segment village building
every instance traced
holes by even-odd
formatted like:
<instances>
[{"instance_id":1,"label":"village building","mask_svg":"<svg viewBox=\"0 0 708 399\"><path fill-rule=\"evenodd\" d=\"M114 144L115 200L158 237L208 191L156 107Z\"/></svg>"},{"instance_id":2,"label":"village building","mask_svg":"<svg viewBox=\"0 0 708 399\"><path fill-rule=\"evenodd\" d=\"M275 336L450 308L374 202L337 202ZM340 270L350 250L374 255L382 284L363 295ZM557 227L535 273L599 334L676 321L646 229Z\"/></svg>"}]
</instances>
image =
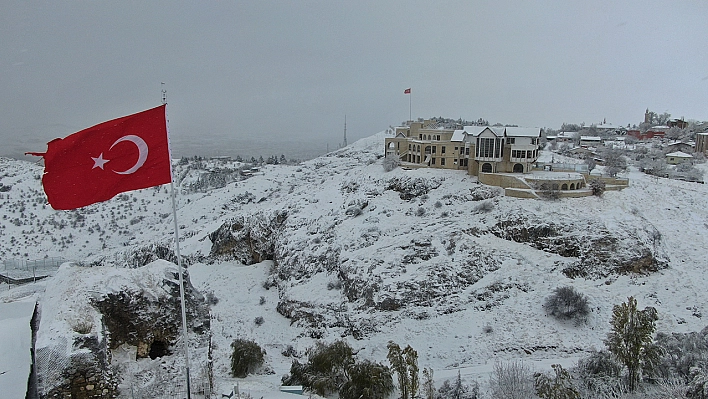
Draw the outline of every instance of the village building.
<instances>
[{"instance_id":1,"label":"village building","mask_svg":"<svg viewBox=\"0 0 708 399\"><path fill-rule=\"evenodd\" d=\"M679 151L675 152L674 152L666 154L666 162L669 164L676 165L683 162L693 160L693 155L689 154Z\"/></svg>"},{"instance_id":2,"label":"village building","mask_svg":"<svg viewBox=\"0 0 708 399\"><path fill-rule=\"evenodd\" d=\"M397 127L393 138L385 138L386 156L397 156L402 162L418 166L448 169L466 170L469 174L477 176L480 172L489 173L528 173L538 158L541 130L537 128L529 128L493 126L467 126L461 129L440 128L428 121L411 122L409 126Z\"/></svg>"}]
</instances>

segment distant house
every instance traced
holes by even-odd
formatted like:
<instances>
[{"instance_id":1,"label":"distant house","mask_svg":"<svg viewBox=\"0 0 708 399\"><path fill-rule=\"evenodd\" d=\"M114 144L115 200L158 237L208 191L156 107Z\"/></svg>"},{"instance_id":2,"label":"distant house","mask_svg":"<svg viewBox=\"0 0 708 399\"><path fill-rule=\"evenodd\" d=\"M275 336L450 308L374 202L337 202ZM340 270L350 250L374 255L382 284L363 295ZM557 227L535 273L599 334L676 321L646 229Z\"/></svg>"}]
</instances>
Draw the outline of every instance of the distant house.
<instances>
[{"instance_id":1,"label":"distant house","mask_svg":"<svg viewBox=\"0 0 708 399\"><path fill-rule=\"evenodd\" d=\"M675 165L683 162L693 160L693 155L689 154L679 151L675 152L674 152L666 154L666 162L669 164Z\"/></svg>"},{"instance_id":2,"label":"distant house","mask_svg":"<svg viewBox=\"0 0 708 399\"><path fill-rule=\"evenodd\" d=\"M669 128L670 127L663 125L665 126L656 126L649 128L646 132L642 132L637 129L628 130L627 133L628 136L632 136L640 140L645 140L655 138L655 137L662 138L664 137Z\"/></svg>"},{"instance_id":3,"label":"distant house","mask_svg":"<svg viewBox=\"0 0 708 399\"><path fill-rule=\"evenodd\" d=\"M684 121L682 117L681 119L672 119L666 122L669 127L677 127L683 129L688 127L688 122Z\"/></svg>"},{"instance_id":4,"label":"distant house","mask_svg":"<svg viewBox=\"0 0 708 399\"><path fill-rule=\"evenodd\" d=\"M602 138L598 136L581 136L580 139L580 145L583 146L587 147L589 146L598 147L602 145Z\"/></svg>"},{"instance_id":5,"label":"distant house","mask_svg":"<svg viewBox=\"0 0 708 399\"><path fill-rule=\"evenodd\" d=\"M666 147L666 152L682 152L690 154L696 151L694 149L694 144L677 141L675 142L669 143Z\"/></svg>"},{"instance_id":6,"label":"distant house","mask_svg":"<svg viewBox=\"0 0 708 399\"><path fill-rule=\"evenodd\" d=\"M420 166L436 168L466 170L469 174L477 176L480 172L487 173L525 173L531 170L538 157L541 132L540 128L529 128L494 126L466 126L461 129L440 128L434 122L426 121L412 122L407 126L397 127L395 137L385 139L385 156L395 156L410 166Z\"/></svg>"}]
</instances>

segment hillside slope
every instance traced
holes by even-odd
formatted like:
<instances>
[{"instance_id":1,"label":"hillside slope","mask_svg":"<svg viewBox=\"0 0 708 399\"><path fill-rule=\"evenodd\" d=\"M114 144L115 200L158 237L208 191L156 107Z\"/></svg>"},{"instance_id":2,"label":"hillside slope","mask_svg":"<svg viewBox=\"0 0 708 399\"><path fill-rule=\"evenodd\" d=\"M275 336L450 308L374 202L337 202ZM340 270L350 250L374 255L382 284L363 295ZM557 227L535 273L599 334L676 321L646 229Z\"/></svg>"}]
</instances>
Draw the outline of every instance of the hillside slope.
<instances>
[{"instance_id":1,"label":"hillside slope","mask_svg":"<svg viewBox=\"0 0 708 399\"><path fill-rule=\"evenodd\" d=\"M495 362L521 358L545 370L552 361L569 365L592 348L602 348L613 306L635 295L640 307L655 306L659 313L658 330L669 332L697 331L706 326L701 317L707 303L704 248L708 247L708 214L704 200L708 192L706 185L650 177L629 171L630 187L603 196L547 201L508 198L463 172L428 169L383 171L381 157L384 132L319 158L297 165L268 165L251 177L202 190L205 175L213 176L217 166L204 162L197 168L180 163L178 209L182 252L188 260L193 285L221 299L211 310L216 379L225 387L235 383L228 376L229 343L236 337L252 338L267 348L271 374L251 377L242 383L256 391L274 390L292 361L279 353L290 345L301 353L317 339L333 340L344 336L362 357L384 362L389 339L418 350L420 366L434 368L437 380L454 376L460 368L468 378L485 378ZM2 184L13 187L1 195L0 255L3 259L57 257L98 265L138 267L158 257L171 257L172 217L167 187L138 191L76 211L57 213L44 204L39 178L40 166L2 159ZM543 300L558 286L572 286L588 297L592 311L585 324L562 323L544 313ZM264 317L263 325L254 324L255 317ZM3 294L5 301L22 296Z\"/></svg>"}]
</instances>

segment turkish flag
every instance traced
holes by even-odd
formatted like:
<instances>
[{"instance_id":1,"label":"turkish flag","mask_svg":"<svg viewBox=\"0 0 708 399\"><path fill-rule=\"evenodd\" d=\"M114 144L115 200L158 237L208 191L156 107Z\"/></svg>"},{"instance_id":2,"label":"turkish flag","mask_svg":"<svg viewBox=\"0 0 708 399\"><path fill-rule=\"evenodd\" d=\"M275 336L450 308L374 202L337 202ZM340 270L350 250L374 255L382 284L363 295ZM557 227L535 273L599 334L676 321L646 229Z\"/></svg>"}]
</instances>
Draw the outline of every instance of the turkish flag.
<instances>
[{"instance_id":1,"label":"turkish flag","mask_svg":"<svg viewBox=\"0 0 708 399\"><path fill-rule=\"evenodd\" d=\"M408 88L404 90L404 94L411 94L411 88Z\"/></svg>"},{"instance_id":2,"label":"turkish flag","mask_svg":"<svg viewBox=\"0 0 708 399\"><path fill-rule=\"evenodd\" d=\"M108 200L122 192L151 187L172 182L171 165L166 122L166 106L163 105L149 110L101 123L68 136L49 141L46 153L27 153L44 157L45 167L42 183L50 205L56 210L69 210Z\"/></svg>"}]
</instances>

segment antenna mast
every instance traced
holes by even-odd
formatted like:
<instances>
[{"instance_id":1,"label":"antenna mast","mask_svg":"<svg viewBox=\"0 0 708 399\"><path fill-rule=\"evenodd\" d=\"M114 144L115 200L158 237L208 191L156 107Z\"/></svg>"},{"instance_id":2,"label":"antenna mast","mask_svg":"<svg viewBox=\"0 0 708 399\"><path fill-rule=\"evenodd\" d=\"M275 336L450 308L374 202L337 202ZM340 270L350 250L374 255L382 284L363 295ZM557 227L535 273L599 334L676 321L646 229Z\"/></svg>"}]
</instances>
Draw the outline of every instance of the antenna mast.
<instances>
[{"instance_id":1,"label":"antenna mast","mask_svg":"<svg viewBox=\"0 0 708 399\"><path fill-rule=\"evenodd\" d=\"M163 105L167 103L166 100L166 94L167 92L165 87L165 83L163 82L161 82L162 102Z\"/></svg>"},{"instance_id":2,"label":"antenna mast","mask_svg":"<svg viewBox=\"0 0 708 399\"><path fill-rule=\"evenodd\" d=\"M344 139L343 146L346 147L347 145L346 128L346 115L345 113L344 130Z\"/></svg>"}]
</instances>

